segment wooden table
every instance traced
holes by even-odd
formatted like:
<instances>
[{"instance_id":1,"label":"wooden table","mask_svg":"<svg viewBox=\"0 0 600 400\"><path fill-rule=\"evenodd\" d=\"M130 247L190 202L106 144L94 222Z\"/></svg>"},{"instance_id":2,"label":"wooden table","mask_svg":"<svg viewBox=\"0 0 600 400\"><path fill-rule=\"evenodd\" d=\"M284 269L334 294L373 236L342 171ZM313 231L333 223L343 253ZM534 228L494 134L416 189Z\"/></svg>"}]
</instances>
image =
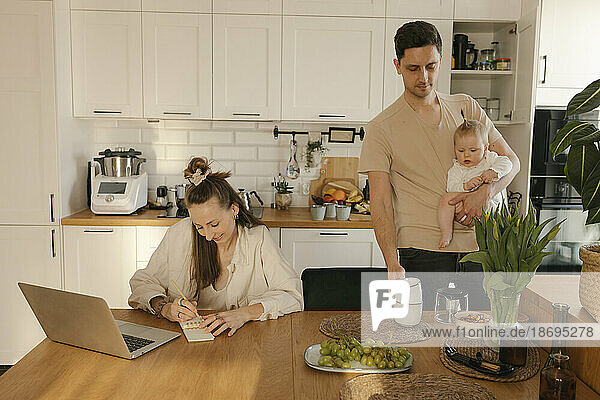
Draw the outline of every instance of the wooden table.
<instances>
[{"instance_id":1,"label":"wooden table","mask_svg":"<svg viewBox=\"0 0 600 400\"><path fill-rule=\"evenodd\" d=\"M305 348L324 339L318 328L322 319L343 312L321 312L313 311L292 314L270 321L249 323L231 337L218 337L214 342L188 343L183 336L132 361L122 359L52 342L46 339L0 378L0 398L5 399L155 399L338 399L341 384L358 375L329 373L313 370L305 365L303 355ZM539 376L517 383L500 383L475 380L495 393L497 399L537 399ZM413 347L414 363L411 373L435 373L454 375L439 362L439 348ZM138 310L113 310L116 318L180 332L179 326L157 318ZM581 382L577 382L577 399L600 399L600 397Z\"/></svg>"}]
</instances>

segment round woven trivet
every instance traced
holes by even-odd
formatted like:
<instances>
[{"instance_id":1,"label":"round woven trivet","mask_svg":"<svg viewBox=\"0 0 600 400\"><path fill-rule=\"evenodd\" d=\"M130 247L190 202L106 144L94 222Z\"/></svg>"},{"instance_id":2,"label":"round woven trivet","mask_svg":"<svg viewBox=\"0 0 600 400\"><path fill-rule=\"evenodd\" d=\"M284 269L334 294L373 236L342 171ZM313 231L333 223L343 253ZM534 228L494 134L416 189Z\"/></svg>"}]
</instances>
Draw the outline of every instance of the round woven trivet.
<instances>
[{"instance_id":1,"label":"round woven trivet","mask_svg":"<svg viewBox=\"0 0 600 400\"><path fill-rule=\"evenodd\" d=\"M362 333L374 340L380 340L386 343L405 344L419 342L429 339L422 334L423 330L432 327L424 321L413 327L405 327L400 325L393 320L385 320L381 322L376 332L371 331L371 314L366 312L360 314L356 313L352 314L338 315L333 317L325 318L321 323L319 328L322 333L328 336L336 339L343 335L361 338ZM364 326L365 331L361 333L361 326Z\"/></svg>"},{"instance_id":2,"label":"round woven trivet","mask_svg":"<svg viewBox=\"0 0 600 400\"><path fill-rule=\"evenodd\" d=\"M363 375L352 379L343 384L340 390L340 400L356 400L360 399L379 400L438 400L442 399L453 400L494 400L495 396L486 388L477 383L456 376L436 374L418 374L396 374L392 375L378 374Z\"/></svg>"},{"instance_id":3,"label":"round woven trivet","mask_svg":"<svg viewBox=\"0 0 600 400\"><path fill-rule=\"evenodd\" d=\"M538 348L529 346L527 350L527 358L525 366L516 367L514 372L508 375L500 377L485 374L472 369L469 367L452 360L447 356L443 348L440 349L440 358L443 365L450 370L458 374L470 377L492 381L503 382L516 382L526 380L536 375L541 366L541 362ZM458 339L450 344L461 354L476 358L477 352L481 352L483 358L489 361L495 362L499 362L499 353L488 347L483 345L475 347L465 346L465 342L470 339Z\"/></svg>"}]
</instances>

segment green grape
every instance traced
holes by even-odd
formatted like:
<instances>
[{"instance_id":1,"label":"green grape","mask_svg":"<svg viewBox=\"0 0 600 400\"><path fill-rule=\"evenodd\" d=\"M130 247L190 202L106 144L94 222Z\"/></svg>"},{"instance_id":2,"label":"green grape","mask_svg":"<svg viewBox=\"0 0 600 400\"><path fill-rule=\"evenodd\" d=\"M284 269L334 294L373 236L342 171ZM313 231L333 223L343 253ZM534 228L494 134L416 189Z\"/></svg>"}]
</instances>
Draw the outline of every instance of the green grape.
<instances>
[{"instance_id":1,"label":"green grape","mask_svg":"<svg viewBox=\"0 0 600 400\"><path fill-rule=\"evenodd\" d=\"M366 365L367 361L367 356L365 355L363 355L360 360L361 365L364 366Z\"/></svg>"},{"instance_id":2,"label":"green grape","mask_svg":"<svg viewBox=\"0 0 600 400\"><path fill-rule=\"evenodd\" d=\"M347 347L344 351L345 356L348 357L350 356L351 352L352 351L348 348Z\"/></svg>"},{"instance_id":3,"label":"green grape","mask_svg":"<svg viewBox=\"0 0 600 400\"><path fill-rule=\"evenodd\" d=\"M380 361L377 365L378 369L384 369L386 368L386 364L385 361Z\"/></svg>"},{"instance_id":4,"label":"green grape","mask_svg":"<svg viewBox=\"0 0 600 400\"><path fill-rule=\"evenodd\" d=\"M320 352L321 355L329 355L330 353L330 349L327 347L321 347Z\"/></svg>"},{"instance_id":5,"label":"green grape","mask_svg":"<svg viewBox=\"0 0 600 400\"><path fill-rule=\"evenodd\" d=\"M345 369L347 369L351 368L351 366L349 362L344 362L341 367Z\"/></svg>"},{"instance_id":6,"label":"green grape","mask_svg":"<svg viewBox=\"0 0 600 400\"><path fill-rule=\"evenodd\" d=\"M322 359L321 357L318 361L318 365L320 366L324 366L325 364L323 357Z\"/></svg>"},{"instance_id":7,"label":"green grape","mask_svg":"<svg viewBox=\"0 0 600 400\"><path fill-rule=\"evenodd\" d=\"M403 366L403 364L399 361L395 361L394 364L395 368L402 368Z\"/></svg>"},{"instance_id":8,"label":"green grape","mask_svg":"<svg viewBox=\"0 0 600 400\"><path fill-rule=\"evenodd\" d=\"M404 365L407 359L408 358L402 355L398 357L398 361L402 363Z\"/></svg>"},{"instance_id":9,"label":"green grape","mask_svg":"<svg viewBox=\"0 0 600 400\"><path fill-rule=\"evenodd\" d=\"M379 364L381 361L381 356L378 354L377 353L373 359L376 364Z\"/></svg>"},{"instance_id":10,"label":"green grape","mask_svg":"<svg viewBox=\"0 0 600 400\"><path fill-rule=\"evenodd\" d=\"M329 348L330 346L330 345L329 341L325 340L327 341L323 341L321 344L321 348Z\"/></svg>"},{"instance_id":11,"label":"green grape","mask_svg":"<svg viewBox=\"0 0 600 400\"><path fill-rule=\"evenodd\" d=\"M393 361L388 361L387 364L387 368L391 369L394 368L395 364Z\"/></svg>"},{"instance_id":12,"label":"green grape","mask_svg":"<svg viewBox=\"0 0 600 400\"><path fill-rule=\"evenodd\" d=\"M330 361L326 363L325 362L324 366L331 367L335 367L335 363L334 365L333 361Z\"/></svg>"},{"instance_id":13,"label":"green grape","mask_svg":"<svg viewBox=\"0 0 600 400\"><path fill-rule=\"evenodd\" d=\"M374 365L374 361L372 357L367 357L367 361L366 364L368 367L372 367Z\"/></svg>"},{"instance_id":14,"label":"green grape","mask_svg":"<svg viewBox=\"0 0 600 400\"><path fill-rule=\"evenodd\" d=\"M344 361L340 358L338 357L334 359L334 362L337 367L341 367L343 362Z\"/></svg>"}]
</instances>

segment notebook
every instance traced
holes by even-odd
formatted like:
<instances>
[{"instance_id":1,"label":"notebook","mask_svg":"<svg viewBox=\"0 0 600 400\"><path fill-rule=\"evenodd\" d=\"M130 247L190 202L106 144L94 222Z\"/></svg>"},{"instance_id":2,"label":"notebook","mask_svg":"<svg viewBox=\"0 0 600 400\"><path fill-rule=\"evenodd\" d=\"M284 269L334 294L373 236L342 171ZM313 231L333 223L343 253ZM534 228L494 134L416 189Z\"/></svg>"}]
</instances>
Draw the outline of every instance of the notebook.
<instances>
[{"instance_id":1,"label":"notebook","mask_svg":"<svg viewBox=\"0 0 600 400\"><path fill-rule=\"evenodd\" d=\"M199 328L202 319L195 317L196 318L183 322L179 322L179 323L188 342L209 341L214 340L214 336L210 333L205 333L203 328Z\"/></svg>"}]
</instances>

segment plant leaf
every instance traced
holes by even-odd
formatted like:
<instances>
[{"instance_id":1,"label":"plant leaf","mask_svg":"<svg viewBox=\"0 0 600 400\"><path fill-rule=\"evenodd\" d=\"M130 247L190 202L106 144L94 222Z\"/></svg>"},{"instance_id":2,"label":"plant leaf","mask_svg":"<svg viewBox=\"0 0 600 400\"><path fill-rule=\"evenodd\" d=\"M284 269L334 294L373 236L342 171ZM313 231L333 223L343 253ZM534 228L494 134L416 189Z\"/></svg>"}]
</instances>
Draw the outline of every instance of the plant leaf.
<instances>
[{"instance_id":1,"label":"plant leaf","mask_svg":"<svg viewBox=\"0 0 600 400\"><path fill-rule=\"evenodd\" d=\"M592 208L600 207L600 160L595 169L591 173L591 174L584 179L582 193L581 191L582 201L585 210Z\"/></svg>"},{"instance_id":2,"label":"plant leaf","mask_svg":"<svg viewBox=\"0 0 600 400\"><path fill-rule=\"evenodd\" d=\"M569 182L577 191L581 195L583 190L584 184L586 180L600 162L600 153L594 144L588 144L584 145L572 145L568 154L565 167L565 173Z\"/></svg>"},{"instance_id":3,"label":"plant leaf","mask_svg":"<svg viewBox=\"0 0 600 400\"><path fill-rule=\"evenodd\" d=\"M578 115L592 110L600 106L600 79L591 83L582 91L574 96L568 103L567 108L566 116Z\"/></svg>"},{"instance_id":4,"label":"plant leaf","mask_svg":"<svg viewBox=\"0 0 600 400\"><path fill-rule=\"evenodd\" d=\"M550 149L555 157L560 154L575 141L591 134L596 130L595 126L589 123L585 123L578 121L570 121L562 127L557 133L555 138L550 145Z\"/></svg>"},{"instance_id":5,"label":"plant leaf","mask_svg":"<svg viewBox=\"0 0 600 400\"><path fill-rule=\"evenodd\" d=\"M583 144L592 143L596 142L600 140L600 131L592 124L588 122L578 122L583 126L581 130L579 130L576 138L573 143L576 144Z\"/></svg>"},{"instance_id":6,"label":"plant leaf","mask_svg":"<svg viewBox=\"0 0 600 400\"><path fill-rule=\"evenodd\" d=\"M596 207L588 210L588 215L586 221L586 225L594 224L600 222L600 207Z\"/></svg>"}]
</instances>

